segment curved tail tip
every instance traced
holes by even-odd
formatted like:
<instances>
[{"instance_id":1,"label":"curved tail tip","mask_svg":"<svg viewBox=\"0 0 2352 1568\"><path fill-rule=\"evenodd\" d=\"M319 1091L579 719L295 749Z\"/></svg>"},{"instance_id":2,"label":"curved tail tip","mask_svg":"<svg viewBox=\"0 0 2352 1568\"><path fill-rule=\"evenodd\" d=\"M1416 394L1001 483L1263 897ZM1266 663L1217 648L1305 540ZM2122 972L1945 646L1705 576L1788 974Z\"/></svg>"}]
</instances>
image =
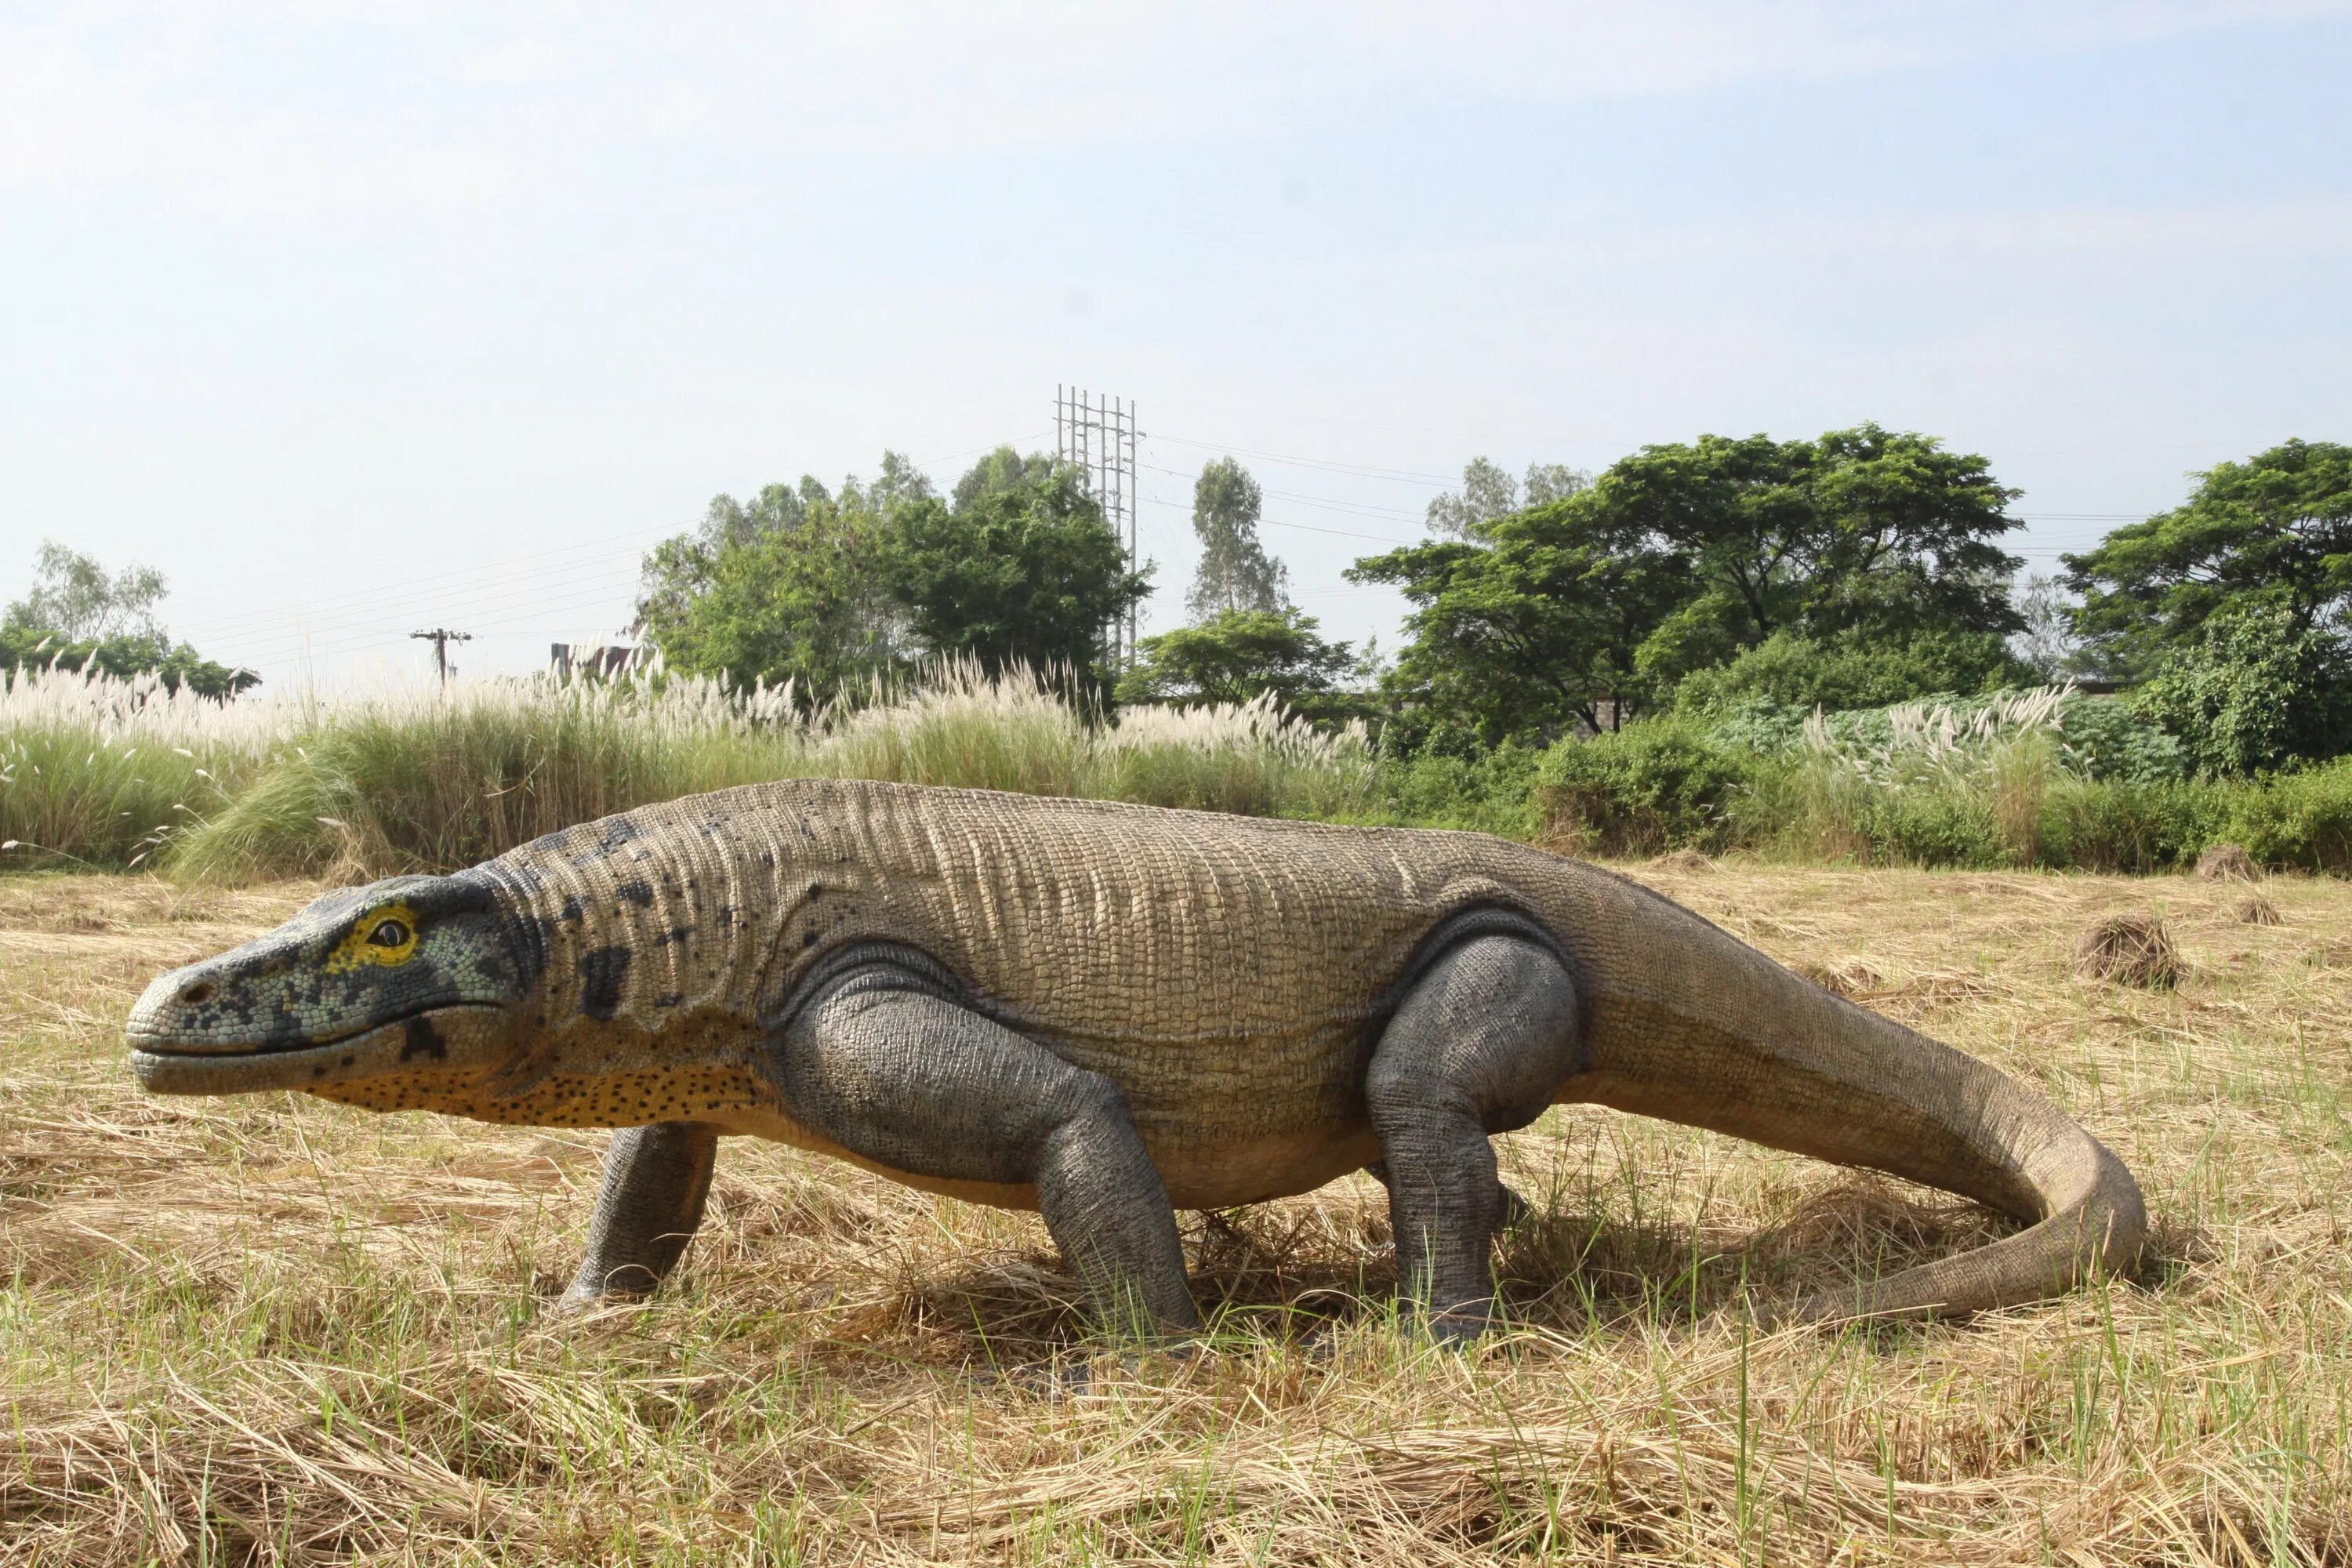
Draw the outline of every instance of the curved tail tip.
<instances>
[{"instance_id":1,"label":"curved tail tip","mask_svg":"<svg viewBox=\"0 0 2352 1568\"><path fill-rule=\"evenodd\" d=\"M2019 1233L1972 1250L1840 1289L1759 1306L1753 1314L1759 1326L1831 1325L1859 1321L1945 1321L2057 1297L2090 1282L2124 1277L2135 1267L2147 1240L2147 1218L2144 1197L2126 1166L2105 1146L2094 1140L2095 1173L2083 1195Z\"/></svg>"}]
</instances>

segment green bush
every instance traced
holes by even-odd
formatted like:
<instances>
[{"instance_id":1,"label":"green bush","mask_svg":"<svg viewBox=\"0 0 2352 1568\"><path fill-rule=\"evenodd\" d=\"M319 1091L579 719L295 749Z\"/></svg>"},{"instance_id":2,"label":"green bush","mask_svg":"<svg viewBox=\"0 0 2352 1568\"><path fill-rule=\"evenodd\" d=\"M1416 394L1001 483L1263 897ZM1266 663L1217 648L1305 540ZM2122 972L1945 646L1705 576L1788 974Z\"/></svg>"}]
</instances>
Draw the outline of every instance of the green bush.
<instances>
[{"instance_id":1,"label":"green bush","mask_svg":"<svg viewBox=\"0 0 2352 1568\"><path fill-rule=\"evenodd\" d=\"M2341 875L2352 874L2352 758L2341 758L2317 768L2274 776L2262 784L2242 784L2227 792L2232 804L2227 821L2207 842L2225 837L2242 844L2260 864Z\"/></svg>"},{"instance_id":2,"label":"green bush","mask_svg":"<svg viewBox=\"0 0 2352 1568\"><path fill-rule=\"evenodd\" d=\"M2193 644L2172 654L2134 700L2135 708L2180 740L2198 769L2210 774L2241 777L2301 762L2331 758L2352 749L2352 650L2336 632L2298 627L2285 609L2258 606L2216 615L2206 622Z\"/></svg>"},{"instance_id":3,"label":"green bush","mask_svg":"<svg viewBox=\"0 0 2352 1568\"><path fill-rule=\"evenodd\" d=\"M1534 789L1535 773L1544 752L1537 748L1507 743L1491 751L1468 752L1433 747L1405 757L1383 756L1376 770L1373 803L1360 815L1361 820L1381 825L1486 832L1523 840L1538 838L1544 826Z\"/></svg>"},{"instance_id":4,"label":"green bush","mask_svg":"<svg viewBox=\"0 0 2352 1568\"><path fill-rule=\"evenodd\" d=\"M1684 678L1675 692L1676 707L1685 713L1704 714L1757 701L1809 711L1817 707L1831 711L1878 708L1958 692L1993 691L2026 675L1998 634L1943 631L1917 635L1906 645L1834 639L1822 642L1784 630L1745 650L1726 664L1696 670Z\"/></svg>"},{"instance_id":5,"label":"green bush","mask_svg":"<svg viewBox=\"0 0 2352 1568\"><path fill-rule=\"evenodd\" d=\"M2165 780L2068 778L2053 783L2042 805L2040 864L2051 868L2137 874L2161 871L2191 863L2205 847L2228 837L2231 789L2175 778Z\"/></svg>"},{"instance_id":6,"label":"green bush","mask_svg":"<svg viewBox=\"0 0 2352 1568\"><path fill-rule=\"evenodd\" d=\"M1757 758L1720 746L1701 726L1676 718L1658 718L1586 740L1566 739L1544 753L1534 779L1548 833L1578 849L1606 855L1649 854L1680 844L1717 849L1730 843L1734 802L1757 781Z\"/></svg>"}]
</instances>

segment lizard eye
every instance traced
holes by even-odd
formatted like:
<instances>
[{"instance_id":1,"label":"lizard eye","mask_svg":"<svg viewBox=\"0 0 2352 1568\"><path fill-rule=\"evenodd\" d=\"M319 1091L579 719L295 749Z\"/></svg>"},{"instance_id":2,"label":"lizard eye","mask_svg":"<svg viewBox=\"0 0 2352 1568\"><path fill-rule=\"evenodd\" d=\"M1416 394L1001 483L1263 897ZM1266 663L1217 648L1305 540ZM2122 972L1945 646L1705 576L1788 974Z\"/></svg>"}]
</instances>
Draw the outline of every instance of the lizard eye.
<instances>
[{"instance_id":1,"label":"lizard eye","mask_svg":"<svg viewBox=\"0 0 2352 1568\"><path fill-rule=\"evenodd\" d=\"M373 945L387 948L397 948L404 945L412 940L413 932L407 924L396 919L386 919L377 923L370 932L366 942Z\"/></svg>"}]
</instances>

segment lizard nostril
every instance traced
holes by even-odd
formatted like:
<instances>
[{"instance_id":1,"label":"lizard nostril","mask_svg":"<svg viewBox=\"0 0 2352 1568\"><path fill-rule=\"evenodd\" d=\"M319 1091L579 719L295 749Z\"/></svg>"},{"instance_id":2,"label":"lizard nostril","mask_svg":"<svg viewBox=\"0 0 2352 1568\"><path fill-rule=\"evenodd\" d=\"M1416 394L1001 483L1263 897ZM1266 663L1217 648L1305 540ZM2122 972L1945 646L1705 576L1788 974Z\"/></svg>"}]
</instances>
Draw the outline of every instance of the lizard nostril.
<instances>
[{"instance_id":1,"label":"lizard nostril","mask_svg":"<svg viewBox=\"0 0 2352 1568\"><path fill-rule=\"evenodd\" d=\"M214 985L208 982L198 982L184 988L180 994L179 1000L184 1004L192 1005L200 1004L209 999L214 994Z\"/></svg>"}]
</instances>

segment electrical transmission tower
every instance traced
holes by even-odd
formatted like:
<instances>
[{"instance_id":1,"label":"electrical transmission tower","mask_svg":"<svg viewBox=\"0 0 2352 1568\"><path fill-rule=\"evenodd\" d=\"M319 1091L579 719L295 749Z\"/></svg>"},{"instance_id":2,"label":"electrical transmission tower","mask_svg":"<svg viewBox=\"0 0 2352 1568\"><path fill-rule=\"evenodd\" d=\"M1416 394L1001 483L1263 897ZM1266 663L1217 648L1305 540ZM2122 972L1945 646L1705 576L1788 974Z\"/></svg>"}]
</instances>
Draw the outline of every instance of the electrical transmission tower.
<instances>
[{"instance_id":1,"label":"electrical transmission tower","mask_svg":"<svg viewBox=\"0 0 2352 1568\"><path fill-rule=\"evenodd\" d=\"M471 640L472 634L442 628L411 632L412 639L428 640L434 642L436 671L441 684L446 687L452 672L447 655L448 643Z\"/></svg>"},{"instance_id":2,"label":"electrical transmission tower","mask_svg":"<svg viewBox=\"0 0 2352 1568\"><path fill-rule=\"evenodd\" d=\"M1129 571L1137 570L1139 552L1137 505L1139 489L1138 440L1134 402L1056 385L1055 406L1056 460L1077 468L1089 496L1096 500L1123 547ZM1112 626L1113 653L1118 662L1125 665L1135 658L1139 622L1137 610L1131 606Z\"/></svg>"}]
</instances>

